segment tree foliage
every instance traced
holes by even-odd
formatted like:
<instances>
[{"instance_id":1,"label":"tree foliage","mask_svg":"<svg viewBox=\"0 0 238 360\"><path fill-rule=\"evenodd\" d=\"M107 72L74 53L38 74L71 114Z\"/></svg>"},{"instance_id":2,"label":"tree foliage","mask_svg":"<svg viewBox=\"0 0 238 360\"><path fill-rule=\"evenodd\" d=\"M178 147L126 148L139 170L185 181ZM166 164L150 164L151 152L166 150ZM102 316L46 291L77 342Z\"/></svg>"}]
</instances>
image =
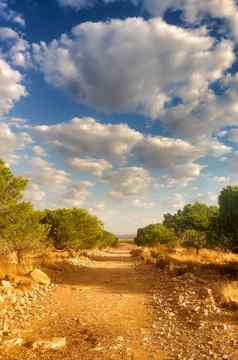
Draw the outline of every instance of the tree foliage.
<instances>
[{"instance_id":1,"label":"tree foliage","mask_svg":"<svg viewBox=\"0 0 238 360\"><path fill-rule=\"evenodd\" d=\"M86 210L77 208L36 211L30 203L23 201L24 191L27 185L28 181L22 177L14 176L10 169L0 159L0 251L3 252L17 251L20 260L20 255L24 250L36 249L44 245L52 244L61 249L66 248L72 248L76 249L110 246L115 246L118 240L114 235L104 230L102 222L97 217L90 214Z\"/></svg>"},{"instance_id":2,"label":"tree foliage","mask_svg":"<svg viewBox=\"0 0 238 360\"><path fill-rule=\"evenodd\" d=\"M175 242L176 240L175 231L171 228L169 228L162 224L152 224L140 229L138 229L137 235L135 239L135 243L140 246L152 246L158 244L171 244Z\"/></svg>"},{"instance_id":3,"label":"tree foliage","mask_svg":"<svg viewBox=\"0 0 238 360\"><path fill-rule=\"evenodd\" d=\"M0 245L0 251L3 252L15 251L20 252L27 249L32 249L38 246L46 239L48 231L47 227L42 225L40 222L39 214L35 211L30 203L22 201L23 195L28 182L24 178L20 177L14 176L9 168L5 164L4 162L0 160Z\"/></svg>"},{"instance_id":4,"label":"tree foliage","mask_svg":"<svg viewBox=\"0 0 238 360\"><path fill-rule=\"evenodd\" d=\"M1 237L0 241L1 245L1 250L5 252L15 251L20 255L25 250L30 250L39 248L46 243L48 232L48 227L40 223L41 218L40 213L34 210L31 204L26 202L23 202L18 204L10 206L4 213L0 219L0 231Z\"/></svg>"},{"instance_id":5,"label":"tree foliage","mask_svg":"<svg viewBox=\"0 0 238 360\"><path fill-rule=\"evenodd\" d=\"M178 211L175 215L165 214L163 224L171 228L173 228L177 235L185 246L192 246L198 249L207 246L214 246L218 245L219 241L219 235L218 237L219 227L218 221L219 213L219 209L214 206L208 206L205 204L198 202L193 203L195 204L189 204L185 205L183 209Z\"/></svg>"},{"instance_id":6,"label":"tree foliage","mask_svg":"<svg viewBox=\"0 0 238 360\"><path fill-rule=\"evenodd\" d=\"M85 209L71 208L72 209L67 209L45 210L43 214L42 223L50 226L50 231L49 236L55 247L61 249L65 248L84 249L89 249L97 246L99 247L113 245L116 243L116 238L110 233L105 231L102 223L97 217L92 215Z\"/></svg>"},{"instance_id":7,"label":"tree foliage","mask_svg":"<svg viewBox=\"0 0 238 360\"><path fill-rule=\"evenodd\" d=\"M22 199L23 195L23 191L24 191L26 187L28 182L27 180L23 178L18 176L14 176L11 171L1 159L0 161L0 214L1 216L4 211L8 211L9 207L15 205Z\"/></svg>"},{"instance_id":8,"label":"tree foliage","mask_svg":"<svg viewBox=\"0 0 238 360\"><path fill-rule=\"evenodd\" d=\"M110 232L106 231L103 231L102 237L99 240L98 244L97 244L99 248L108 247L115 247L118 243L119 240L118 239L115 235Z\"/></svg>"},{"instance_id":9,"label":"tree foliage","mask_svg":"<svg viewBox=\"0 0 238 360\"><path fill-rule=\"evenodd\" d=\"M223 236L223 240L226 246L227 246L234 250L238 250L238 186L229 186L221 191L219 198L219 202L220 212L219 219L220 231Z\"/></svg>"}]
</instances>

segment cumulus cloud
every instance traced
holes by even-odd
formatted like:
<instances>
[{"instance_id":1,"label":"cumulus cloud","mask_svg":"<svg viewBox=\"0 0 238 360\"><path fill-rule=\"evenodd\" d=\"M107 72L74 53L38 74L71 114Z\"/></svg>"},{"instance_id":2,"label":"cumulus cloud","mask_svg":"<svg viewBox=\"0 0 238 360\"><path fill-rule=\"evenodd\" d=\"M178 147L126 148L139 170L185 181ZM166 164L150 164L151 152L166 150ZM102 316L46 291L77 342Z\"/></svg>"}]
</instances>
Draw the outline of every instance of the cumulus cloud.
<instances>
[{"instance_id":1,"label":"cumulus cloud","mask_svg":"<svg viewBox=\"0 0 238 360\"><path fill-rule=\"evenodd\" d=\"M97 4L97 0L57 0L60 6L70 7L78 11L85 8L89 8L94 6ZM107 4L119 1L127 1L125 0L100 0L101 3ZM139 4L139 0L131 0L131 2L135 5Z\"/></svg>"},{"instance_id":2,"label":"cumulus cloud","mask_svg":"<svg viewBox=\"0 0 238 360\"><path fill-rule=\"evenodd\" d=\"M74 118L69 122L60 124L37 126L32 128L32 133L58 150L68 164L75 170L88 172L101 177L103 172L111 168L111 161L118 166L132 164L154 171L159 170L163 175L167 175L178 180L187 177L189 181L198 176L204 167L198 164L197 161L207 155L212 156L219 157L229 153L232 149L215 139L209 139L205 136L198 138L192 145L190 142L180 139L157 136L147 136L124 125L102 124L91 118Z\"/></svg>"},{"instance_id":3,"label":"cumulus cloud","mask_svg":"<svg viewBox=\"0 0 238 360\"><path fill-rule=\"evenodd\" d=\"M165 206L167 209L167 211L171 211L174 212L178 210L183 208L185 206L186 202L184 198L183 194L179 193L176 193L171 196L170 196L166 202Z\"/></svg>"},{"instance_id":4,"label":"cumulus cloud","mask_svg":"<svg viewBox=\"0 0 238 360\"><path fill-rule=\"evenodd\" d=\"M228 176L216 176L212 177L212 179L214 182L215 183L221 185L227 185L230 181L230 177Z\"/></svg>"},{"instance_id":5,"label":"cumulus cloud","mask_svg":"<svg viewBox=\"0 0 238 360\"><path fill-rule=\"evenodd\" d=\"M10 59L13 65L16 66L24 68L31 66L31 56L30 47L29 43L25 40L21 38L18 38L11 48L9 52Z\"/></svg>"},{"instance_id":6,"label":"cumulus cloud","mask_svg":"<svg viewBox=\"0 0 238 360\"><path fill-rule=\"evenodd\" d=\"M38 157L42 157L46 156L46 152L44 148L38 145L34 145L32 149L32 151L34 155L34 156Z\"/></svg>"},{"instance_id":7,"label":"cumulus cloud","mask_svg":"<svg viewBox=\"0 0 238 360\"><path fill-rule=\"evenodd\" d=\"M161 117L161 122L175 134L180 137L198 140L206 134L207 143L213 134L220 136L221 134L220 130L227 126L237 126L238 104L237 95L238 97L238 75L236 74L233 76L230 75L222 81L223 91L221 95L216 96L210 93L209 93L204 101L186 104L180 104L169 109Z\"/></svg>"},{"instance_id":8,"label":"cumulus cloud","mask_svg":"<svg viewBox=\"0 0 238 360\"><path fill-rule=\"evenodd\" d=\"M59 189L64 189L67 185L71 183L70 177L68 173L63 170L60 170L46 160L39 157L33 157L29 159L27 165L28 169L23 174L28 177L33 183L38 185L48 187L50 186L56 189L61 188Z\"/></svg>"},{"instance_id":9,"label":"cumulus cloud","mask_svg":"<svg viewBox=\"0 0 238 360\"><path fill-rule=\"evenodd\" d=\"M225 131L226 132L222 135L226 136L227 140L228 140L233 143L238 143L238 128L234 128L232 129L231 129L228 131L229 130Z\"/></svg>"},{"instance_id":10,"label":"cumulus cloud","mask_svg":"<svg viewBox=\"0 0 238 360\"><path fill-rule=\"evenodd\" d=\"M23 27L25 26L25 21L22 15L13 10L9 7L9 1L7 0L1 0L0 5L0 20L1 18L4 19L6 21L14 23Z\"/></svg>"},{"instance_id":11,"label":"cumulus cloud","mask_svg":"<svg viewBox=\"0 0 238 360\"><path fill-rule=\"evenodd\" d=\"M27 145L31 144L32 140L29 134L26 133L21 131L20 132L16 132L6 123L2 121L1 123L0 121L0 158L10 164L14 163L19 157L18 155L19 151L24 149Z\"/></svg>"},{"instance_id":12,"label":"cumulus cloud","mask_svg":"<svg viewBox=\"0 0 238 360\"><path fill-rule=\"evenodd\" d=\"M234 0L207 0L205 1L193 0L143 0L145 9L155 16L164 16L167 10L171 9L176 10L182 10L183 14L185 18L188 22L193 23L200 22L204 17L208 16L216 18L224 19L230 27L231 30L235 37L238 38L238 11L237 2Z\"/></svg>"},{"instance_id":13,"label":"cumulus cloud","mask_svg":"<svg viewBox=\"0 0 238 360\"><path fill-rule=\"evenodd\" d=\"M0 115L1 115L10 111L16 101L17 101L22 97L27 95L26 89L22 83L22 79L23 81L22 75L18 71L13 69L5 60L0 57Z\"/></svg>"},{"instance_id":14,"label":"cumulus cloud","mask_svg":"<svg viewBox=\"0 0 238 360\"><path fill-rule=\"evenodd\" d=\"M133 206L137 207L135 208L144 209L150 209L155 207L155 203L152 201L148 201L143 199L137 198L135 199L133 199L132 202Z\"/></svg>"},{"instance_id":15,"label":"cumulus cloud","mask_svg":"<svg viewBox=\"0 0 238 360\"><path fill-rule=\"evenodd\" d=\"M85 8L90 8L88 7L95 6L93 5L97 2L94 0L57 0L60 5L63 6L67 6L72 8L78 10Z\"/></svg>"},{"instance_id":16,"label":"cumulus cloud","mask_svg":"<svg viewBox=\"0 0 238 360\"><path fill-rule=\"evenodd\" d=\"M62 201L66 206L73 207L81 207L90 196L91 194L90 190L94 185L92 182L88 181L82 181L80 182L72 185L66 193L65 193L63 199L62 197Z\"/></svg>"},{"instance_id":17,"label":"cumulus cloud","mask_svg":"<svg viewBox=\"0 0 238 360\"><path fill-rule=\"evenodd\" d=\"M153 184L153 179L147 170L143 168L137 167L125 167L111 172L104 177L104 180L109 184L112 189L111 196L118 199L126 197L140 194L150 190Z\"/></svg>"},{"instance_id":18,"label":"cumulus cloud","mask_svg":"<svg viewBox=\"0 0 238 360\"><path fill-rule=\"evenodd\" d=\"M25 164L25 168L23 175L30 180L30 185L26 192L26 199L33 201L37 207L48 207L52 208L57 207L76 207L82 205L90 195L89 189L94 186L91 182L85 181L76 181L72 178L71 174L61 169L59 169L53 164L39 157L31 157Z\"/></svg>"},{"instance_id":19,"label":"cumulus cloud","mask_svg":"<svg viewBox=\"0 0 238 360\"><path fill-rule=\"evenodd\" d=\"M94 158L96 154L98 157L115 158L123 159L124 156L127 155L133 145L144 136L142 134L130 128L126 125L121 124L117 125L99 123L94 118L73 118L70 122L53 125L47 125L33 127L33 133L38 136L46 140L51 144L56 146L60 150L72 157L80 157L84 156Z\"/></svg>"},{"instance_id":20,"label":"cumulus cloud","mask_svg":"<svg viewBox=\"0 0 238 360\"><path fill-rule=\"evenodd\" d=\"M0 27L0 39L6 40L11 39L18 39L18 35L17 32L10 28L6 27Z\"/></svg>"},{"instance_id":21,"label":"cumulus cloud","mask_svg":"<svg viewBox=\"0 0 238 360\"><path fill-rule=\"evenodd\" d=\"M140 18L130 18L124 21L120 20L114 20L104 23L95 23L89 22L78 25L73 29L72 38L64 35L58 40L54 40L48 45L43 43L34 45L34 57L41 65L47 81L57 87L66 89L79 101L90 105L106 112L136 112L148 114L154 118L158 117L163 111L168 103L176 97L185 102L197 101L208 94L209 83L220 79L226 69L230 67L234 60L232 43L228 40L218 43L206 33L205 29L187 30L165 23L160 17L147 21Z\"/></svg>"},{"instance_id":22,"label":"cumulus cloud","mask_svg":"<svg viewBox=\"0 0 238 360\"><path fill-rule=\"evenodd\" d=\"M236 0L208 0L206 1L192 0L130 0L132 4L137 5L141 4L146 11L153 16L158 17L164 17L164 16L168 10L181 10L185 21L190 24L199 24L205 17L209 16L216 19L216 18L224 20L227 24L235 38L238 39L238 9ZM62 6L68 6L78 11L85 8L89 8L97 4L97 0L58 0L58 3ZM124 1L122 0L102 0L104 4L115 2Z\"/></svg>"},{"instance_id":23,"label":"cumulus cloud","mask_svg":"<svg viewBox=\"0 0 238 360\"><path fill-rule=\"evenodd\" d=\"M186 185L200 175L202 170L206 168L206 166L195 163L188 163L186 164L178 165L171 169L171 176L174 180L175 184L177 182L183 183L185 185Z\"/></svg>"},{"instance_id":24,"label":"cumulus cloud","mask_svg":"<svg viewBox=\"0 0 238 360\"><path fill-rule=\"evenodd\" d=\"M31 65L31 51L30 44L20 35L14 30L8 27L0 27L0 45L3 45L1 50L1 54L4 59L9 62L14 66L25 68Z\"/></svg>"},{"instance_id":25,"label":"cumulus cloud","mask_svg":"<svg viewBox=\"0 0 238 360\"><path fill-rule=\"evenodd\" d=\"M159 136L152 137L146 137L140 141L134 146L132 151L134 155L136 160L143 164L147 167L153 169L157 169L172 168L177 165L182 164L189 162L193 159L198 159L201 155L200 149L199 149L187 142L180 139L176 139Z\"/></svg>"},{"instance_id":26,"label":"cumulus cloud","mask_svg":"<svg viewBox=\"0 0 238 360\"><path fill-rule=\"evenodd\" d=\"M31 183L27 188L24 195L24 199L31 202L38 207L43 200L46 196L46 193L42 190L38 184Z\"/></svg>"},{"instance_id":27,"label":"cumulus cloud","mask_svg":"<svg viewBox=\"0 0 238 360\"><path fill-rule=\"evenodd\" d=\"M103 159L88 159L72 158L74 159L70 159L66 162L71 166L72 169L82 172L85 172L90 173L96 176L102 176L103 172L107 170L112 168L112 165L107 161Z\"/></svg>"}]
</instances>

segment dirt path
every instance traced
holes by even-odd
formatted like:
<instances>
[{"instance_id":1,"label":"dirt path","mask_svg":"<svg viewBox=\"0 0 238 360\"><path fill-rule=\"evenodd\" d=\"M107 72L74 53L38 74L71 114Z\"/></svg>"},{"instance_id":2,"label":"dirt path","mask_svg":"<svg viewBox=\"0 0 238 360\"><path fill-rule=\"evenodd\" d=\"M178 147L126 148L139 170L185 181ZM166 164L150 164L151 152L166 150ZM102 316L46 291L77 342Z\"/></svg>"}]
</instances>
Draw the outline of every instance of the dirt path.
<instances>
[{"instance_id":1,"label":"dirt path","mask_svg":"<svg viewBox=\"0 0 238 360\"><path fill-rule=\"evenodd\" d=\"M47 339L53 337L65 337L67 341L67 348L59 352L48 351L44 352L25 347L7 351L1 359L8 360L12 359L25 360L40 360L79 359L86 360L90 359L105 360L114 359L137 360L158 360L166 358L160 351L158 342L154 335L154 325L152 299L152 294L155 278L155 271L152 267L138 263L131 257L128 249L121 248L97 257L87 268L81 268L74 266L69 266L62 271L52 271L50 274L53 280L58 286L50 292L46 300L35 306L36 315L40 313L40 320L32 320L23 333L23 337L31 339Z\"/></svg>"}]
</instances>

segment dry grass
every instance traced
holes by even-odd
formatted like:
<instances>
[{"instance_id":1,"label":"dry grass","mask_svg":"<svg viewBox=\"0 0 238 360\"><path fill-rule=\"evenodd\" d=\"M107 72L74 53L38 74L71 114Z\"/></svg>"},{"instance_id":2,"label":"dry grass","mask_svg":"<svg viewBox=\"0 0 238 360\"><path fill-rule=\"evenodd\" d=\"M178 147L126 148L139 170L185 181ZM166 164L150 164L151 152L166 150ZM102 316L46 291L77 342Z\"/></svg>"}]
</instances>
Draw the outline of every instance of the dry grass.
<instances>
[{"instance_id":1,"label":"dry grass","mask_svg":"<svg viewBox=\"0 0 238 360\"><path fill-rule=\"evenodd\" d=\"M205 249L200 250L198 255L196 255L196 250L194 249L177 248L174 252L170 254L171 257L179 261L184 262L190 262L196 264L206 264L223 265L231 263L235 264L236 262L238 266L238 255L233 253L228 252L230 253L215 250Z\"/></svg>"},{"instance_id":2,"label":"dry grass","mask_svg":"<svg viewBox=\"0 0 238 360\"><path fill-rule=\"evenodd\" d=\"M226 306L230 306L238 308L238 286L237 282L233 281L222 285L219 291L222 305Z\"/></svg>"},{"instance_id":3,"label":"dry grass","mask_svg":"<svg viewBox=\"0 0 238 360\"><path fill-rule=\"evenodd\" d=\"M9 263L5 261L1 261L0 264L0 279L4 279L8 277L10 278L16 276L23 276L29 274L33 269L34 268L32 264L30 263L19 264L15 264Z\"/></svg>"}]
</instances>

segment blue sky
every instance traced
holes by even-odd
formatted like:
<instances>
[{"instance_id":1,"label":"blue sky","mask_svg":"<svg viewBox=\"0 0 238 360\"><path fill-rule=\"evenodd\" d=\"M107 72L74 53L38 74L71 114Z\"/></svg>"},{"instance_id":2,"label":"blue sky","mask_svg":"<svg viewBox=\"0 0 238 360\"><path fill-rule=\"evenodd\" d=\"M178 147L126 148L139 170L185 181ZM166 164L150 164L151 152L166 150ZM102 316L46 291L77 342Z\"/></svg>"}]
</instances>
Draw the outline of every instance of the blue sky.
<instances>
[{"instance_id":1,"label":"blue sky","mask_svg":"<svg viewBox=\"0 0 238 360\"><path fill-rule=\"evenodd\" d=\"M135 233L138 227L161 220L164 212L175 212L186 203L198 200L216 204L219 191L228 184L237 184L238 136L237 120L238 110L238 67L237 52L238 30L238 5L236 0L209 0L205 2L185 0L55 0L46 1L33 0L0 0L0 156L19 174L26 176L31 181L25 195L37 208L78 206L87 208L103 220L106 228L117 233Z\"/></svg>"}]
</instances>

